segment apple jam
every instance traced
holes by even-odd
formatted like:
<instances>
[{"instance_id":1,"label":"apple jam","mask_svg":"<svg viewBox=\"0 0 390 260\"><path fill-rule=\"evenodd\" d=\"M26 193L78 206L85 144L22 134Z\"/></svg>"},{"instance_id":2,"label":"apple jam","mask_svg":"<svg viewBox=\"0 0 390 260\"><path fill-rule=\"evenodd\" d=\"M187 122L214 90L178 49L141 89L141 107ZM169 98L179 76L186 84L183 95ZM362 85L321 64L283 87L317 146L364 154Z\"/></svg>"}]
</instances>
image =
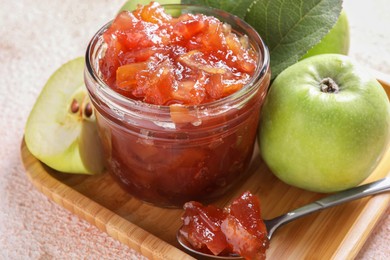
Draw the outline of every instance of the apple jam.
<instances>
[{"instance_id":1,"label":"apple jam","mask_svg":"<svg viewBox=\"0 0 390 260\"><path fill-rule=\"evenodd\" d=\"M217 207L212 205L205 206L198 202L191 201L184 204L184 213L182 217L183 224L179 231L182 237L184 237L195 250L203 253L221 256L226 256L239 255L247 259L265 259L265 252L269 245L266 227L261 217L260 203L258 198L248 191L246 191L239 197L233 200L231 204L223 209Z\"/></svg>"},{"instance_id":2,"label":"apple jam","mask_svg":"<svg viewBox=\"0 0 390 260\"><path fill-rule=\"evenodd\" d=\"M238 18L220 10L186 5L168 5L163 8L154 2L147 6L141 6L133 12L121 12L113 21L98 31L89 44L86 56L85 82L95 109L99 131L106 155L106 164L112 175L130 194L144 201L163 207L179 207L189 200L208 201L220 196L244 176L251 159L257 131L260 109L269 85L270 78L268 50L255 30Z\"/></svg>"},{"instance_id":3,"label":"apple jam","mask_svg":"<svg viewBox=\"0 0 390 260\"><path fill-rule=\"evenodd\" d=\"M243 87L253 75L257 65L257 55L252 47L251 49L246 35L239 37L231 31L231 26L218 20L213 16L198 14L185 13L175 18L165 12L164 8L154 1L148 5L139 7L133 12L122 12L115 19L112 24L103 35L104 41L107 45L106 53L100 60L100 71L105 82L116 91L132 99L159 105L170 105L174 104L195 105L211 102L222 98L235 92Z\"/></svg>"}]
</instances>

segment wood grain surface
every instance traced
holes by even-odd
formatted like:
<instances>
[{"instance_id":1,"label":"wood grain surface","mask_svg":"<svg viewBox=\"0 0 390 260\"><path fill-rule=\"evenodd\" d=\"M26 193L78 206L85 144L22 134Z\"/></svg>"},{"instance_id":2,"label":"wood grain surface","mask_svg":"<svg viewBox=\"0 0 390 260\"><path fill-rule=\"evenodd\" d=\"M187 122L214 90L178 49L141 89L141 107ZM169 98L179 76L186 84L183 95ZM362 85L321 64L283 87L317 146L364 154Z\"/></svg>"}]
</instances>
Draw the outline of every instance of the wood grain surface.
<instances>
[{"instance_id":1,"label":"wood grain surface","mask_svg":"<svg viewBox=\"0 0 390 260\"><path fill-rule=\"evenodd\" d=\"M58 172L48 167L35 158L28 150L23 139L21 146L21 156L27 175L36 188L56 203L96 226L113 237L151 259L193 259L176 243L175 234L181 223L180 216L184 212L180 209L164 209L143 203L133 198L119 187L107 173L93 176L67 174ZM319 256L323 259L349 259L355 257L390 203L390 193L385 193L378 195L358 200L316 213L290 223L280 228L273 237L267 252L267 259L315 259ZM249 170L251 175L222 198L214 203L220 206L224 205L244 191L249 190L261 198L262 218L267 219L272 218L318 199L327 195L307 191L289 186L278 180L269 170L261 159L256 150ZM390 148L376 169L365 182L370 182L387 176L390 170ZM388 95L390 95L390 87L387 80L380 80Z\"/></svg>"}]
</instances>

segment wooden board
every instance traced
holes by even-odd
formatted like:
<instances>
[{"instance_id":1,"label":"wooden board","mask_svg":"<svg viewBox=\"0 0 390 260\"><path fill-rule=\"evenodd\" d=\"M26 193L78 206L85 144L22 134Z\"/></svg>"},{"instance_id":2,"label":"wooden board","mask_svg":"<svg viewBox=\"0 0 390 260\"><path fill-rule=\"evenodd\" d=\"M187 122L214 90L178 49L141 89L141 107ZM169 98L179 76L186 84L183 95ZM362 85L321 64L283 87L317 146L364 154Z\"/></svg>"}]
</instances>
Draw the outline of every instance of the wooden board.
<instances>
[{"instance_id":1,"label":"wooden board","mask_svg":"<svg viewBox=\"0 0 390 260\"><path fill-rule=\"evenodd\" d=\"M31 154L23 141L21 147L22 160L29 178L34 185L43 193L55 202L94 225L111 236L151 259L194 259L185 252L175 240L175 234L181 223L180 217L183 211L179 209L164 209L145 204L133 198L121 189L111 178L109 174L92 176L65 174L53 170L42 163ZM267 254L267 259L313 259L319 256L323 259L342 259L353 258L357 254L390 203L390 194L386 193L355 201L316 213L290 223L280 228L272 239ZM265 219L272 218L320 198L326 195L306 191L286 185L273 176L256 151L250 168L251 176L214 204L222 206L244 191L249 190L260 197L263 217ZM390 170L390 148L376 169L365 182L370 182L387 176ZM381 82L387 93L390 97L390 85L383 80Z\"/></svg>"}]
</instances>

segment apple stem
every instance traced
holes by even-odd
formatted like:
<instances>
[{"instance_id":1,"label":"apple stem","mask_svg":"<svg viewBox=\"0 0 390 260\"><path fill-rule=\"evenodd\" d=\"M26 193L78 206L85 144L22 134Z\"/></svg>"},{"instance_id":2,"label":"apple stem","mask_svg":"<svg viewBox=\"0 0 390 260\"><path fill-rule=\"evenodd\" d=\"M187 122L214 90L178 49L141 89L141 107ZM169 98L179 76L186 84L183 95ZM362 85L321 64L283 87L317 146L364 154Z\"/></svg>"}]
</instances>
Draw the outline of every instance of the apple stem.
<instances>
[{"instance_id":1,"label":"apple stem","mask_svg":"<svg viewBox=\"0 0 390 260\"><path fill-rule=\"evenodd\" d=\"M339 89L339 88L338 84L331 78L327 77L323 79L322 79L320 83L320 88L322 92L329 93L338 93Z\"/></svg>"}]
</instances>

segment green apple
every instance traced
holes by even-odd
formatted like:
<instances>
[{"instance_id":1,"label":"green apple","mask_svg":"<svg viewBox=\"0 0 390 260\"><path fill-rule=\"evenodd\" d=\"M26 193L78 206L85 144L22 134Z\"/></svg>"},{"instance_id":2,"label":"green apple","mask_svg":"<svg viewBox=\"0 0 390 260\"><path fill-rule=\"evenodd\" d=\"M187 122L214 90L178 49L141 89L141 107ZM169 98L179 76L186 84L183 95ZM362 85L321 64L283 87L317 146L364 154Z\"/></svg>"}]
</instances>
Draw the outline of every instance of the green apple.
<instances>
[{"instance_id":1,"label":"green apple","mask_svg":"<svg viewBox=\"0 0 390 260\"><path fill-rule=\"evenodd\" d=\"M271 86L263 107L259 129L259 143L262 157L273 173L284 182L308 190L319 192L334 192L355 186L368 177L380 160L388 146L390 130L390 107L388 98L384 90L378 82L354 61L347 56L336 54L324 54L311 57L294 64L279 74Z\"/></svg>"},{"instance_id":2,"label":"green apple","mask_svg":"<svg viewBox=\"0 0 390 260\"><path fill-rule=\"evenodd\" d=\"M147 5L152 1L150 0L129 0L120 8L119 12L127 10L128 11L132 11L136 9L138 5L138 4L143 5ZM166 4L180 4L181 2L181 0L156 0L153 2L157 2L161 4L161 5Z\"/></svg>"},{"instance_id":3,"label":"green apple","mask_svg":"<svg viewBox=\"0 0 390 260\"><path fill-rule=\"evenodd\" d=\"M343 9L336 23L332 29L325 36L321 41L307 52L301 59L307 58L316 55L329 53L342 54L347 55L349 51L350 39L348 18L346 13Z\"/></svg>"},{"instance_id":4,"label":"green apple","mask_svg":"<svg viewBox=\"0 0 390 260\"><path fill-rule=\"evenodd\" d=\"M39 96L28 118L25 129L25 139L27 147L34 156L52 168L61 172L87 174L94 174L104 171L102 146L98 135L94 112L91 105L84 82L83 74L84 68L84 58L80 57L65 64L61 67L50 77Z\"/></svg>"}]
</instances>

